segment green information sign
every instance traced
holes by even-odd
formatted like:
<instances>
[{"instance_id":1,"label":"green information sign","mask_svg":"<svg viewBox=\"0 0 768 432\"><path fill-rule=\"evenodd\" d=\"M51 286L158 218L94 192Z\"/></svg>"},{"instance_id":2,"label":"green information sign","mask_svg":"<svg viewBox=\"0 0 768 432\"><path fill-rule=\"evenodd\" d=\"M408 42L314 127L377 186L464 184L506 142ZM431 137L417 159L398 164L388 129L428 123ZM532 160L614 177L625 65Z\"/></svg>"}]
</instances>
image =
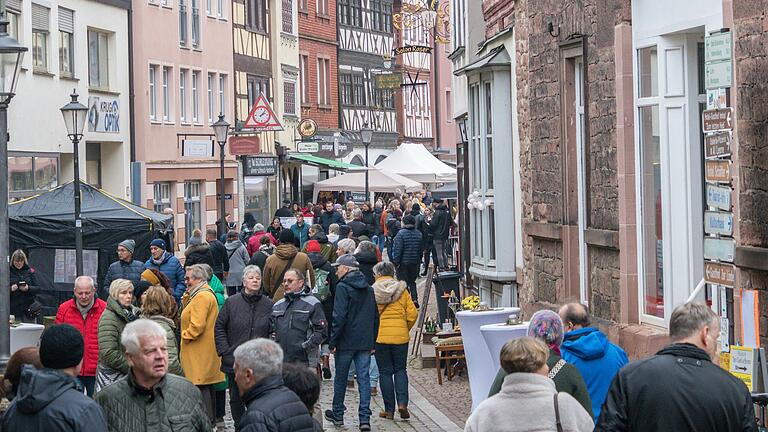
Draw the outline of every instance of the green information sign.
<instances>
[{"instance_id":1,"label":"green information sign","mask_svg":"<svg viewBox=\"0 0 768 432\"><path fill-rule=\"evenodd\" d=\"M732 58L732 35L729 31L724 33L718 33L705 37L705 61L710 62L726 60L730 61Z\"/></svg>"}]
</instances>

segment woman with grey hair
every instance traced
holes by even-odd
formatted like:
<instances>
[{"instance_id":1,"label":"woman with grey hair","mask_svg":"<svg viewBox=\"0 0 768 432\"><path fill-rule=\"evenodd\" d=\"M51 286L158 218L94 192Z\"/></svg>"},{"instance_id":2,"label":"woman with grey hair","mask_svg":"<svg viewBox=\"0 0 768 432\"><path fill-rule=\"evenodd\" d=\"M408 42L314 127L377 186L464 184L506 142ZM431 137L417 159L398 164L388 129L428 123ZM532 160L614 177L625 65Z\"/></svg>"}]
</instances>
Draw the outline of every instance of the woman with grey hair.
<instances>
[{"instance_id":1,"label":"woman with grey hair","mask_svg":"<svg viewBox=\"0 0 768 432\"><path fill-rule=\"evenodd\" d=\"M219 314L215 324L215 332L216 350L221 359L221 371L227 374L230 393L230 406L236 429L239 429L240 421L245 411L245 407L240 397L236 384L234 373L234 352L243 343L255 338L269 338L271 330L271 317L273 301L262 293L262 274L258 266L249 265L242 269L242 290L238 293L227 298Z\"/></svg>"},{"instance_id":2,"label":"woman with grey hair","mask_svg":"<svg viewBox=\"0 0 768 432\"><path fill-rule=\"evenodd\" d=\"M227 240L225 246L229 262L229 271L226 278L223 282L226 287L227 295L232 296L242 289L243 269L248 265L250 258L246 248L240 240L237 232L231 229L227 234Z\"/></svg>"},{"instance_id":3,"label":"woman with grey hair","mask_svg":"<svg viewBox=\"0 0 768 432\"><path fill-rule=\"evenodd\" d=\"M129 366L124 356L120 343L120 336L125 326L139 317L140 310L132 304L134 287L132 283L125 279L115 279L109 287L109 295L106 308L99 319L98 334L99 358L96 376L95 392L125 376L129 370Z\"/></svg>"},{"instance_id":4,"label":"woman with grey hair","mask_svg":"<svg viewBox=\"0 0 768 432\"><path fill-rule=\"evenodd\" d=\"M337 254L336 252L337 257L347 254L353 254L357 246L354 240L347 238L343 238L338 241L337 246Z\"/></svg>"}]
</instances>

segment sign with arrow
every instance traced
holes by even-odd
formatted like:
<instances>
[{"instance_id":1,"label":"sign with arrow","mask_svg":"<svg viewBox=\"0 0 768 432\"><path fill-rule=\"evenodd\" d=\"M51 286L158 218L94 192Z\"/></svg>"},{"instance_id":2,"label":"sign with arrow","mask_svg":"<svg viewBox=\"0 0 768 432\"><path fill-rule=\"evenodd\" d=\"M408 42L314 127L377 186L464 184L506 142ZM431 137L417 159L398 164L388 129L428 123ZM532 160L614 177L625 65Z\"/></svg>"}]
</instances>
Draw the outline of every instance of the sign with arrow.
<instances>
[{"instance_id":1,"label":"sign with arrow","mask_svg":"<svg viewBox=\"0 0 768 432\"><path fill-rule=\"evenodd\" d=\"M731 346L731 356L730 371L732 375L743 381L750 391L754 391L754 387L756 375L757 356L758 352L752 348L740 346Z\"/></svg>"},{"instance_id":2,"label":"sign with arrow","mask_svg":"<svg viewBox=\"0 0 768 432\"><path fill-rule=\"evenodd\" d=\"M284 129L264 94L262 92L256 100L245 121L243 127L245 129L249 129L260 132L267 131L283 131Z\"/></svg>"},{"instance_id":3,"label":"sign with arrow","mask_svg":"<svg viewBox=\"0 0 768 432\"><path fill-rule=\"evenodd\" d=\"M703 131L704 133L722 131L729 131L733 129L732 119L733 117L733 109L730 107L726 108L722 108L702 111L702 119Z\"/></svg>"}]
</instances>

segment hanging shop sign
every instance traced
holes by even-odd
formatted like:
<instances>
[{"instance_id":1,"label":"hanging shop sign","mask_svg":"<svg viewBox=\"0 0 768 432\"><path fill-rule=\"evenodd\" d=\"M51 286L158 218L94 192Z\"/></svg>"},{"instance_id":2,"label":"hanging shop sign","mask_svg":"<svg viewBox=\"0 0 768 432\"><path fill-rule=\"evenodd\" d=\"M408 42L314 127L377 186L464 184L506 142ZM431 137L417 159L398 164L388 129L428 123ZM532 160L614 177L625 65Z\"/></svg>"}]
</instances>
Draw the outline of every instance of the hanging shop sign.
<instances>
[{"instance_id":1,"label":"hanging shop sign","mask_svg":"<svg viewBox=\"0 0 768 432\"><path fill-rule=\"evenodd\" d=\"M703 132L731 131L733 128L732 120L733 116L733 109L729 107L727 108L722 108L702 111L702 118Z\"/></svg>"},{"instance_id":2,"label":"hanging shop sign","mask_svg":"<svg viewBox=\"0 0 768 432\"><path fill-rule=\"evenodd\" d=\"M729 287L735 287L735 272L736 274L735 266L731 264L727 264L705 261L704 266L704 275L706 282Z\"/></svg>"},{"instance_id":3,"label":"hanging shop sign","mask_svg":"<svg viewBox=\"0 0 768 432\"><path fill-rule=\"evenodd\" d=\"M212 139L182 139L182 157L205 158L214 157L214 143Z\"/></svg>"},{"instance_id":4,"label":"hanging shop sign","mask_svg":"<svg viewBox=\"0 0 768 432\"><path fill-rule=\"evenodd\" d=\"M403 83L403 76L402 72L383 74L374 75L374 85L376 89L399 89L401 84Z\"/></svg>"},{"instance_id":5,"label":"hanging shop sign","mask_svg":"<svg viewBox=\"0 0 768 432\"><path fill-rule=\"evenodd\" d=\"M426 53L428 54L432 52L432 47L427 46L411 45L406 45L406 46L394 48L393 52L396 55L411 53Z\"/></svg>"},{"instance_id":6,"label":"hanging shop sign","mask_svg":"<svg viewBox=\"0 0 768 432\"><path fill-rule=\"evenodd\" d=\"M704 218L704 227L705 233L727 236L733 236L733 213L727 212L721 212L705 211Z\"/></svg>"},{"instance_id":7,"label":"hanging shop sign","mask_svg":"<svg viewBox=\"0 0 768 432\"><path fill-rule=\"evenodd\" d=\"M119 133L120 129L119 122L120 116L119 99L101 96L90 96L88 100L88 128L89 132Z\"/></svg>"},{"instance_id":8,"label":"hanging shop sign","mask_svg":"<svg viewBox=\"0 0 768 432\"><path fill-rule=\"evenodd\" d=\"M232 155L252 155L260 153L260 140L258 136L230 136L228 140L229 148L229 153Z\"/></svg>"},{"instance_id":9,"label":"hanging shop sign","mask_svg":"<svg viewBox=\"0 0 768 432\"><path fill-rule=\"evenodd\" d=\"M732 189L727 186L719 186L710 184L706 184L706 198L707 206L716 208L727 211L731 209L731 203Z\"/></svg>"},{"instance_id":10,"label":"hanging shop sign","mask_svg":"<svg viewBox=\"0 0 768 432\"><path fill-rule=\"evenodd\" d=\"M705 177L707 182L722 183L731 183L730 161L726 160L705 160Z\"/></svg>"},{"instance_id":11,"label":"hanging shop sign","mask_svg":"<svg viewBox=\"0 0 768 432\"><path fill-rule=\"evenodd\" d=\"M244 176L272 176L277 174L278 164L278 158L274 156L249 156L244 158Z\"/></svg>"},{"instance_id":12,"label":"hanging shop sign","mask_svg":"<svg viewBox=\"0 0 768 432\"><path fill-rule=\"evenodd\" d=\"M705 66L705 88L710 89L716 88L731 87L732 85L732 63L730 59L716 62L707 62Z\"/></svg>"},{"instance_id":13,"label":"hanging shop sign","mask_svg":"<svg viewBox=\"0 0 768 432\"><path fill-rule=\"evenodd\" d=\"M308 139L312 138L316 135L318 127L316 122L309 118L305 118L300 121L298 125L298 132L300 136L304 139Z\"/></svg>"},{"instance_id":14,"label":"hanging shop sign","mask_svg":"<svg viewBox=\"0 0 768 432\"><path fill-rule=\"evenodd\" d=\"M735 240L730 238L722 238L704 237L704 258L708 260L713 260L732 263L734 260L736 244Z\"/></svg>"},{"instance_id":15,"label":"hanging shop sign","mask_svg":"<svg viewBox=\"0 0 768 432\"><path fill-rule=\"evenodd\" d=\"M726 60L732 60L732 34L729 32L723 32L710 35L705 37L705 61L710 62Z\"/></svg>"},{"instance_id":16,"label":"hanging shop sign","mask_svg":"<svg viewBox=\"0 0 768 432\"><path fill-rule=\"evenodd\" d=\"M315 153L319 151L319 143L311 141L299 141L296 143L297 147L297 152L302 153Z\"/></svg>"},{"instance_id":17,"label":"hanging shop sign","mask_svg":"<svg viewBox=\"0 0 768 432\"><path fill-rule=\"evenodd\" d=\"M705 158L716 158L730 156L731 154L731 132L718 132L720 133L709 134L704 137L704 142Z\"/></svg>"}]
</instances>

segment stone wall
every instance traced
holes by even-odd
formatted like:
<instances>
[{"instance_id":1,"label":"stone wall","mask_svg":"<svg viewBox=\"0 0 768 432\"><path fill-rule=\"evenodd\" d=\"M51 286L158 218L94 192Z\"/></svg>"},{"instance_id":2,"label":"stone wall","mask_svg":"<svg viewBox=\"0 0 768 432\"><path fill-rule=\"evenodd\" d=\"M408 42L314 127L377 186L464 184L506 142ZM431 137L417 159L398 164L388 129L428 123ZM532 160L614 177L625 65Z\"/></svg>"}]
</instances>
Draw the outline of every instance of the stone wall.
<instances>
[{"instance_id":1,"label":"stone wall","mask_svg":"<svg viewBox=\"0 0 768 432\"><path fill-rule=\"evenodd\" d=\"M590 308L593 316L614 322L620 322L620 302L619 257L617 251L609 249L596 247L590 247L588 253L588 259L590 272L589 277L589 284L591 289L590 296Z\"/></svg>"}]
</instances>

